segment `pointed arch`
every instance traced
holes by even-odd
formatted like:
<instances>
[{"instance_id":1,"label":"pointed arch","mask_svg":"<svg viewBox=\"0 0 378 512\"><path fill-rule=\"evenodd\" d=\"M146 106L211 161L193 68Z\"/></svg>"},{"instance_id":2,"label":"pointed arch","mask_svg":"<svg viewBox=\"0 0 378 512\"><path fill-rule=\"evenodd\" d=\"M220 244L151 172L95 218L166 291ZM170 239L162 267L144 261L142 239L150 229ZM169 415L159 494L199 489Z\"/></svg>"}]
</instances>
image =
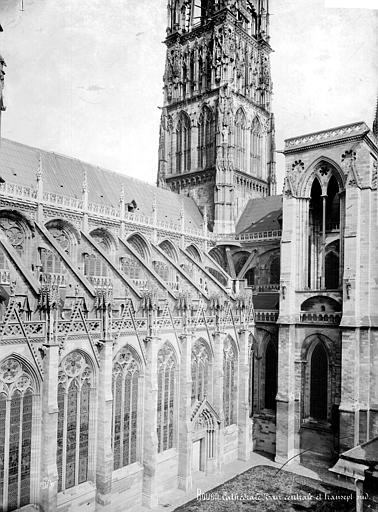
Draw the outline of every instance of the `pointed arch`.
<instances>
[{"instance_id":1,"label":"pointed arch","mask_svg":"<svg viewBox=\"0 0 378 512\"><path fill-rule=\"evenodd\" d=\"M182 111L179 115L176 130L176 174L184 173L190 170L191 166L191 122L188 114Z\"/></svg>"},{"instance_id":2,"label":"pointed arch","mask_svg":"<svg viewBox=\"0 0 378 512\"><path fill-rule=\"evenodd\" d=\"M167 340L158 353L157 359L158 379L157 414L157 426L158 448L159 453L169 449L173 447L175 442L176 420L177 366L177 357L173 346Z\"/></svg>"},{"instance_id":3,"label":"pointed arch","mask_svg":"<svg viewBox=\"0 0 378 512\"><path fill-rule=\"evenodd\" d=\"M18 509L32 502L32 493L31 482L32 472L37 470L32 452L32 444L36 434L37 417L38 411L39 380L33 367L27 360L15 353L8 356L0 362L0 486L1 508L10 511Z\"/></svg>"},{"instance_id":4,"label":"pointed arch","mask_svg":"<svg viewBox=\"0 0 378 512\"><path fill-rule=\"evenodd\" d=\"M90 233L91 238L107 253L110 253L116 251L118 245L115 237L108 229L101 227L93 229Z\"/></svg>"},{"instance_id":5,"label":"pointed arch","mask_svg":"<svg viewBox=\"0 0 378 512\"><path fill-rule=\"evenodd\" d=\"M198 122L198 166L200 169L204 169L213 165L215 160L215 117L211 109L207 105L203 105Z\"/></svg>"},{"instance_id":6,"label":"pointed arch","mask_svg":"<svg viewBox=\"0 0 378 512\"><path fill-rule=\"evenodd\" d=\"M194 259L198 262L201 263L202 261L201 253L197 246L194 244L192 244L186 247L186 252Z\"/></svg>"},{"instance_id":7,"label":"pointed arch","mask_svg":"<svg viewBox=\"0 0 378 512\"><path fill-rule=\"evenodd\" d=\"M131 345L127 344L118 351L113 360L113 413L112 436L113 462L114 470L131 464L137 461L140 456L139 450L140 420L138 422L138 414L140 402L141 387L140 382L142 371L142 362L137 352Z\"/></svg>"},{"instance_id":8,"label":"pointed arch","mask_svg":"<svg viewBox=\"0 0 378 512\"><path fill-rule=\"evenodd\" d=\"M165 239L159 243L159 246L171 259L172 260L177 263L179 258L178 257L178 252L176 247L173 242L172 243L169 239Z\"/></svg>"},{"instance_id":9,"label":"pointed arch","mask_svg":"<svg viewBox=\"0 0 378 512\"><path fill-rule=\"evenodd\" d=\"M45 227L58 243L65 252L70 255L72 254L73 247L79 244L81 239L80 233L76 227L71 223L64 219L58 218L54 218L45 223Z\"/></svg>"},{"instance_id":10,"label":"pointed arch","mask_svg":"<svg viewBox=\"0 0 378 512\"><path fill-rule=\"evenodd\" d=\"M224 340L223 351L223 406L225 427L237 423L237 374L238 356L235 342L229 334Z\"/></svg>"},{"instance_id":11,"label":"pointed arch","mask_svg":"<svg viewBox=\"0 0 378 512\"><path fill-rule=\"evenodd\" d=\"M315 176L318 177L319 182L324 182L324 193L326 193L326 187L330 178L333 175L336 179L341 193L345 188L346 177L340 166L333 160L325 156L320 156L310 164L306 170L301 174L298 185L298 196L310 198L311 190ZM323 168L328 172L322 175L320 172Z\"/></svg>"},{"instance_id":12,"label":"pointed arch","mask_svg":"<svg viewBox=\"0 0 378 512\"><path fill-rule=\"evenodd\" d=\"M149 242L142 234L138 232L134 232L127 237L127 241L144 260L149 261L151 257L151 250Z\"/></svg>"},{"instance_id":13,"label":"pointed arch","mask_svg":"<svg viewBox=\"0 0 378 512\"><path fill-rule=\"evenodd\" d=\"M90 356L81 350L75 349L66 355L62 360L59 366L58 403L57 455L58 479L58 490L62 491L78 485L88 480L89 474L89 430L94 427L93 414L94 416L93 392L95 372L93 362Z\"/></svg>"},{"instance_id":14,"label":"pointed arch","mask_svg":"<svg viewBox=\"0 0 378 512\"><path fill-rule=\"evenodd\" d=\"M191 401L192 399L192 404L198 400L202 401L204 397L209 395L211 378L210 369L212 356L210 348L207 342L203 338L199 338L194 343L192 348L191 357L192 390Z\"/></svg>"},{"instance_id":15,"label":"pointed arch","mask_svg":"<svg viewBox=\"0 0 378 512\"><path fill-rule=\"evenodd\" d=\"M250 155L252 170L251 168L251 173L253 176L260 177L262 176L263 149L263 137L262 126L259 118L257 116L253 119L250 133Z\"/></svg>"},{"instance_id":16,"label":"pointed arch","mask_svg":"<svg viewBox=\"0 0 378 512\"><path fill-rule=\"evenodd\" d=\"M246 149L246 115L243 108L241 106L237 111L235 117L235 161L236 169L243 171L245 171Z\"/></svg>"}]
</instances>

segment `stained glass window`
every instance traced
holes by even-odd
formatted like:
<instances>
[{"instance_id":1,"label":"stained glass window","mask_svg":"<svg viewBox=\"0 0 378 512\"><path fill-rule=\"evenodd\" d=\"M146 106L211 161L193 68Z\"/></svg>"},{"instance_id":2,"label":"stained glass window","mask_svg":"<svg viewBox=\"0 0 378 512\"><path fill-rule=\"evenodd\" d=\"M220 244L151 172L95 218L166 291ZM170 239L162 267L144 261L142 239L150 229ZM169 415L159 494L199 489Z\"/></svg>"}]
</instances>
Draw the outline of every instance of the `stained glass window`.
<instances>
[{"instance_id":1,"label":"stained glass window","mask_svg":"<svg viewBox=\"0 0 378 512\"><path fill-rule=\"evenodd\" d=\"M78 351L74 351L67 355L61 363L59 373L58 398L58 420L57 447L58 487L59 491L67 489L86 481L88 477L88 461L90 406L91 389L93 376L92 369L83 354Z\"/></svg>"},{"instance_id":2,"label":"stained glass window","mask_svg":"<svg viewBox=\"0 0 378 512\"><path fill-rule=\"evenodd\" d=\"M223 372L224 373L223 394L223 405L225 426L226 426L236 423L236 402L237 398L236 387L236 382L237 360L236 352L230 339L226 338L224 345Z\"/></svg>"},{"instance_id":3,"label":"stained glass window","mask_svg":"<svg viewBox=\"0 0 378 512\"><path fill-rule=\"evenodd\" d=\"M192 351L191 361L192 383L192 394L191 398L193 403L197 400L202 400L205 394L208 394L209 389L209 359L210 359L208 350L205 344L201 340L197 340L194 345Z\"/></svg>"},{"instance_id":4,"label":"stained glass window","mask_svg":"<svg viewBox=\"0 0 378 512\"><path fill-rule=\"evenodd\" d=\"M180 118L177 125L176 138L176 172L177 174L189 171L191 164L191 130L190 121L189 117L185 114L181 112Z\"/></svg>"},{"instance_id":5,"label":"stained glass window","mask_svg":"<svg viewBox=\"0 0 378 512\"><path fill-rule=\"evenodd\" d=\"M173 447L174 442L175 422L175 390L176 360L173 348L169 343L166 342L158 354L158 391L157 416L158 452L162 452Z\"/></svg>"},{"instance_id":6,"label":"stained glass window","mask_svg":"<svg viewBox=\"0 0 378 512\"><path fill-rule=\"evenodd\" d=\"M0 365L0 385L3 391L0 395L0 509L10 511L15 510L30 503L30 487L31 453L34 384L31 377L21 363L14 358L9 358Z\"/></svg>"},{"instance_id":7,"label":"stained glass window","mask_svg":"<svg viewBox=\"0 0 378 512\"><path fill-rule=\"evenodd\" d=\"M140 365L139 358L132 347L126 345L118 354L115 360L113 368L113 428L112 441L114 461L114 470L136 462L137 458L138 424L137 420L138 406L138 393L140 370Z\"/></svg>"}]
</instances>

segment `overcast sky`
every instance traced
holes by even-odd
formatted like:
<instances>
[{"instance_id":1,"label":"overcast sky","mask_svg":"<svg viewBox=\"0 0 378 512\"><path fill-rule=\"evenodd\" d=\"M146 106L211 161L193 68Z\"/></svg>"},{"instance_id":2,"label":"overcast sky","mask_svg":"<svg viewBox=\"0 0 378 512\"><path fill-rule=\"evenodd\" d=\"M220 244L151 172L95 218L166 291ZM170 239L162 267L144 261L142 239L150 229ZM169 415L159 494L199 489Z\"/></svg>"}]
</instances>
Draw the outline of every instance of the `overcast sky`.
<instances>
[{"instance_id":1,"label":"overcast sky","mask_svg":"<svg viewBox=\"0 0 378 512\"><path fill-rule=\"evenodd\" d=\"M0 0L0 21L4 30L0 37L0 50L7 63L5 96L7 110L3 115L3 136L31 145L65 154L151 182L155 182L157 167L159 108L162 103L162 81L165 54L163 42L166 26L166 0L24 0L24 11L20 10L22 0ZM277 149L282 149L285 138L361 120L371 125L378 91L378 10L324 8L324 0L271 0L271 44L275 51L272 57L274 92L273 108L276 115ZM284 167L283 157L279 155L279 193L281 188Z\"/></svg>"}]
</instances>

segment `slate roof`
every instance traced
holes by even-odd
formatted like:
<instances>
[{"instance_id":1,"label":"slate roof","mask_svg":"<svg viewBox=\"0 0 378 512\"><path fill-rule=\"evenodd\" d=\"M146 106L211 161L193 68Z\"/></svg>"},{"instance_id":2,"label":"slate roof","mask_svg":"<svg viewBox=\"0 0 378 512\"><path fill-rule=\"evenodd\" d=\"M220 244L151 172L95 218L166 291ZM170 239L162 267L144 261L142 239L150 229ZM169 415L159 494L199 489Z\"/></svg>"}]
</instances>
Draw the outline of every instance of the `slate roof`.
<instances>
[{"instance_id":1,"label":"slate roof","mask_svg":"<svg viewBox=\"0 0 378 512\"><path fill-rule=\"evenodd\" d=\"M185 220L186 225L198 229L202 224L202 216L197 206L192 198L178 195L172 192L149 184L141 180L95 166L76 159L31 147L23 144L2 138L0 153L0 176L4 181L29 187L36 188L36 174L39 164L39 158L41 154L43 173L43 191L49 193L53 193L81 199L84 170L87 170L88 194L89 202L110 206L118 207L122 184L124 184L125 202L130 203L134 200L137 205L137 212L147 216L152 216L152 204L155 196L156 198L158 218L163 221L179 222L181 205L184 204Z\"/></svg>"},{"instance_id":2,"label":"slate roof","mask_svg":"<svg viewBox=\"0 0 378 512\"><path fill-rule=\"evenodd\" d=\"M236 234L249 233L273 230L280 230L282 223L280 222L282 219L282 195L275 196L270 196L262 198L250 199L247 204L236 226Z\"/></svg>"}]
</instances>

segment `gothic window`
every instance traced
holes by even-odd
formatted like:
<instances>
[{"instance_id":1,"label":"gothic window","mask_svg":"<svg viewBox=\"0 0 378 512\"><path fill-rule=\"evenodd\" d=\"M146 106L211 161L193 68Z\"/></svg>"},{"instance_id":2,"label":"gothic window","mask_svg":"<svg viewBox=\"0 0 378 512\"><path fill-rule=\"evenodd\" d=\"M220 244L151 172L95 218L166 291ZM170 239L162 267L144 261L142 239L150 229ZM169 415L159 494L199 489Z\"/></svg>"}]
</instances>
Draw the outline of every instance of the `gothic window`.
<instances>
[{"instance_id":1,"label":"gothic window","mask_svg":"<svg viewBox=\"0 0 378 512\"><path fill-rule=\"evenodd\" d=\"M91 405L91 391L93 384L93 372L85 357L78 351L73 351L64 358L59 367L58 402L57 462L59 482L58 483L58 492L68 489L88 480L89 436L89 429Z\"/></svg>"},{"instance_id":2,"label":"gothic window","mask_svg":"<svg viewBox=\"0 0 378 512\"><path fill-rule=\"evenodd\" d=\"M334 290L339 288L339 258L338 254L334 251L330 251L326 253L325 260L325 288L329 290L330 289Z\"/></svg>"},{"instance_id":3,"label":"gothic window","mask_svg":"<svg viewBox=\"0 0 378 512\"><path fill-rule=\"evenodd\" d=\"M125 257L120 258L120 267L122 271L132 279L137 280L141 278L141 270L140 265L134 258L127 256L123 256Z\"/></svg>"},{"instance_id":4,"label":"gothic window","mask_svg":"<svg viewBox=\"0 0 378 512\"><path fill-rule=\"evenodd\" d=\"M139 359L132 347L126 346L118 353L113 366L113 420L112 443L114 458L114 470L136 462L137 458L138 424L137 420L138 408L138 390L140 371L140 366Z\"/></svg>"},{"instance_id":5,"label":"gothic window","mask_svg":"<svg viewBox=\"0 0 378 512\"><path fill-rule=\"evenodd\" d=\"M176 173L181 173L186 172L190 170L191 162L190 152L191 150L191 134L190 121L189 117L185 113L181 113L177 126L176 135Z\"/></svg>"},{"instance_id":6,"label":"gothic window","mask_svg":"<svg viewBox=\"0 0 378 512\"><path fill-rule=\"evenodd\" d=\"M256 117L252 124L252 128L250 134L251 138L250 147L250 155L252 166L252 175L258 177L262 177L262 165L263 147L262 143L263 139L261 129L261 125L258 119Z\"/></svg>"},{"instance_id":7,"label":"gothic window","mask_svg":"<svg viewBox=\"0 0 378 512\"><path fill-rule=\"evenodd\" d=\"M35 387L33 380L27 370L17 359L10 357L0 365L0 510L10 511L18 509L30 503L31 459L32 428L33 422Z\"/></svg>"},{"instance_id":8,"label":"gothic window","mask_svg":"<svg viewBox=\"0 0 378 512\"><path fill-rule=\"evenodd\" d=\"M175 388L176 360L173 348L169 343L166 342L158 354L158 389L157 412L157 425L158 447L158 453L162 452L173 447L174 443L175 415Z\"/></svg>"},{"instance_id":9,"label":"gothic window","mask_svg":"<svg viewBox=\"0 0 378 512\"><path fill-rule=\"evenodd\" d=\"M199 157L198 166L203 169L210 166L214 164L215 154L214 156L215 140L215 126L214 117L211 111L208 107L205 107L202 112L199 119L198 134L198 155Z\"/></svg>"},{"instance_id":10,"label":"gothic window","mask_svg":"<svg viewBox=\"0 0 378 512\"><path fill-rule=\"evenodd\" d=\"M242 109L239 109L236 114L235 121L235 162L237 170L245 171L245 161L246 139L246 120L245 115Z\"/></svg>"},{"instance_id":11,"label":"gothic window","mask_svg":"<svg viewBox=\"0 0 378 512\"><path fill-rule=\"evenodd\" d=\"M223 404L225 427L236 423L236 409L237 392L236 388L237 370L237 355L230 338L226 338L224 345L223 370L224 377L223 390Z\"/></svg>"},{"instance_id":12,"label":"gothic window","mask_svg":"<svg viewBox=\"0 0 378 512\"><path fill-rule=\"evenodd\" d=\"M319 341L312 352L310 364L310 417L317 420L327 420L328 396L328 360L326 352L322 344Z\"/></svg>"},{"instance_id":13,"label":"gothic window","mask_svg":"<svg viewBox=\"0 0 378 512\"><path fill-rule=\"evenodd\" d=\"M267 345L265 353L265 381L264 404L265 408L271 410L275 411L276 407L277 381L277 373L278 369L277 364L278 364L277 357L277 351L273 341L270 340Z\"/></svg>"},{"instance_id":14,"label":"gothic window","mask_svg":"<svg viewBox=\"0 0 378 512\"><path fill-rule=\"evenodd\" d=\"M191 361L192 389L191 399L193 403L198 400L202 400L209 391L209 371L210 359L208 350L204 343L200 340L197 340L194 345L192 350Z\"/></svg>"},{"instance_id":15,"label":"gothic window","mask_svg":"<svg viewBox=\"0 0 378 512\"><path fill-rule=\"evenodd\" d=\"M169 269L168 265L163 262L159 261L153 261L153 268L157 274L161 277L161 279L168 283L169 280Z\"/></svg>"},{"instance_id":16,"label":"gothic window","mask_svg":"<svg viewBox=\"0 0 378 512\"><path fill-rule=\"evenodd\" d=\"M245 279L247 280L247 285L250 286L254 286L255 284L255 268L251 268L245 273L244 278Z\"/></svg>"},{"instance_id":17,"label":"gothic window","mask_svg":"<svg viewBox=\"0 0 378 512\"><path fill-rule=\"evenodd\" d=\"M270 264L269 275L269 280L270 284L278 284L280 281L280 256L275 256L272 260Z\"/></svg>"},{"instance_id":18,"label":"gothic window","mask_svg":"<svg viewBox=\"0 0 378 512\"><path fill-rule=\"evenodd\" d=\"M2 217L4 218L0 218L0 227L7 237L9 242L20 256L22 256L24 252L25 248L25 234L23 229L21 223L14 219L6 217Z\"/></svg>"},{"instance_id":19,"label":"gothic window","mask_svg":"<svg viewBox=\"0 0 378 512\"><path fill-rule=\"evenodd\" d=\"M101 257L93 254L83 253L84 271L84 275L88 277L106 277L108 273L107 264L103 261Z\"/></svg>"},{"instance_id":20,"label":"gothic window","mask_svg":"<svg viewBox=\"0 0 378 512\"><path fill-rule=\"evenodd\" d=\"M40 248L40 261L41 259L42 272L48 274L61 273L65 273L65 268L61 260L59 255L57 255L48 249L44 248Z\"/></svg>"}]
</instances>

